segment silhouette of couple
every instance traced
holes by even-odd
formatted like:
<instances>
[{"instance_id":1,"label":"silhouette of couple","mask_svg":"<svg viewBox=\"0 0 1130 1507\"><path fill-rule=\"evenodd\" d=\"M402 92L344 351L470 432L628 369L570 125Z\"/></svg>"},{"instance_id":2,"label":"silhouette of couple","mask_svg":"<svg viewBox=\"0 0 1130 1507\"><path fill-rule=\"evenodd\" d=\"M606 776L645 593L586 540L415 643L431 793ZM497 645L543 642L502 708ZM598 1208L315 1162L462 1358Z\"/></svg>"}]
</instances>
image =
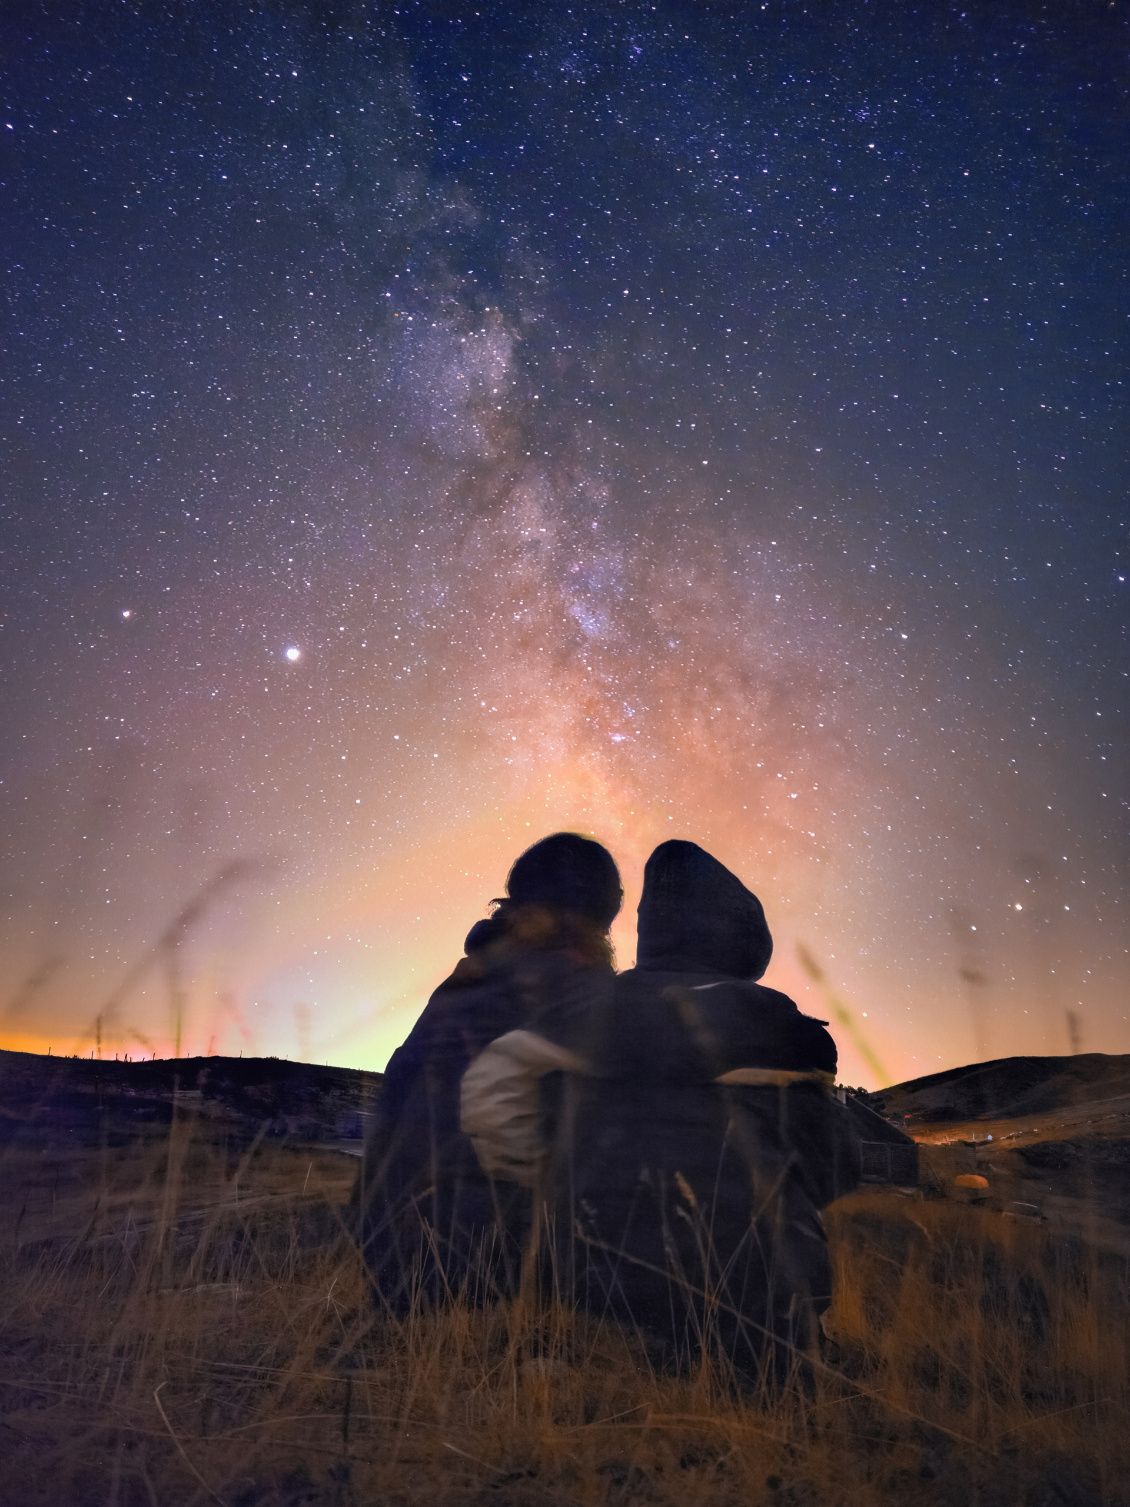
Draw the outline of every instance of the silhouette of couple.
<instances>
[{"instance_id":1,"label":"silhouette of couple","mask_svg":"<svg viewBox=\"0 0 1130 1507\"><path fill-rule=\"evenodd\" d=\"M801 1013L787 996L757 984L771 957L772 941L760 902L731 872L691 841L665 841L648 859L639 909L637 966L617 975L607 932L623 901L619 871L604 846L573 833L557 833L525 851L510 870L506 894L466 937L466 955L437 991L388 1065L355 1196L361 1240L378 1299L395 1312L456 1297L482 1303L532 1285L638 1331L657 1364L681 1368L709 1349L744 1375L777 1374L812 1343L814 1321L831 1300L830 1268L820 1209L858 1181L858 1145L832 1092L838 1054L824 1024Z\"/></svg>"}]
</instances>

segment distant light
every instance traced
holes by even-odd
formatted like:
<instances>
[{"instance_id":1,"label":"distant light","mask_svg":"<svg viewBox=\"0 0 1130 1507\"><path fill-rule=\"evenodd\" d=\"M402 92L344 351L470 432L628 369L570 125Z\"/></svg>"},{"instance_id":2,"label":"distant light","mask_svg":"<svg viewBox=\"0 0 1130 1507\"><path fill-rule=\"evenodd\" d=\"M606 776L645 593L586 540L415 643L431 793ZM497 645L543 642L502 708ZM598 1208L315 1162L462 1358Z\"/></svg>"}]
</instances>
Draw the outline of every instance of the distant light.
<instances>
[{"instance_id":1,"label":"distant light","mask_svg":"<svg viewBox=\"0 0 1130 1507\"><path fill-rule=\"evenodd\" d=\"M1016 902L1013 907L1017 911L1021 911L1023 907L1021 903Z\"/></svg>"},{"instance_id":2,"label":"distant light","mask_svg":"<svg viewBox=\"0 0 1130 1507\"><path fill-rule=\"evenodd\" d=\"M285 658L291 662L295 662L301 658L301 650L295 646L290 646L285 651Z\"/></svg>"},{"instance_id":3,"label":"distant light","mask_svg":"<svg viewBox=\"0 0 1130 1507\"><path fill-rule=\"evenodd\" d=\"M128 619L132 617L132 610L128 609L122 609L121 615L123 619Z\"/></svg>"}]
</instances>

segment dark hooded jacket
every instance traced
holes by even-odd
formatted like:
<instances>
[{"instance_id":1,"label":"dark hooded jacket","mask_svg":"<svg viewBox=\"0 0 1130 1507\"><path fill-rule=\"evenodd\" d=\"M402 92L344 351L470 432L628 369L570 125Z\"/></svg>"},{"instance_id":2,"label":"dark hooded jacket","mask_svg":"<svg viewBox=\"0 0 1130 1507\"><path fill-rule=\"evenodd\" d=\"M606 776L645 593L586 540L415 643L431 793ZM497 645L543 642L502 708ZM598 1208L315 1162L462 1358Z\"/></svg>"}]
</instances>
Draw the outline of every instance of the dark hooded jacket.
<instances>
[{"instance_id":1,"label":"dark hooded jacket","mask_svg":"<svg viewBox=\"0 0 1130 1507\"><path fill-rule=\"evenodd\" d=\"M418 1297L434 1303L459 1290L475 1302L516 1289L530 1215L530 1189L486 1174L460 1122L460 1084L469 1064L496 1038L541 1017L566 989L581 987L587 998L609 988L613 976L607 928L620 903L619 876L609 854L600 845L566 832L544 840L519 858L508 879L509 898L498 902L493 917L474 926L465 943L467 955L431 997L408 1038L390 1059L366 1144L363 1168L354 1191L354 1218L379 1298L395 1311L405 1312Z\"/></svg>"},{"instance_id":2,"label":"dark hooded jacket","mask_svg":"<svg viewBox=\"0 0 1130 1507\"><path fill-rule=\"evenodd\" d=\"M591 1074L566 1074L558 1080L553 1181L554 1280L587 1306L639 1328L664 1359L684 1364L703 1348L719 1349L743 1373L787 1367L794 1347L805 1348L812 1319L830 1300L830 1271L819 1209L858 1180L853 1142L832 1094L837 1050L823 1023L802 1014L790 998L756 983L769 961L773 945L759 900L697 844L675 841L660 845L648 862L639 913L638 966L617 978L611 1009L573 1022L557 1022L558 1036L590 1062Z\"/></svg>"}]
</instances>

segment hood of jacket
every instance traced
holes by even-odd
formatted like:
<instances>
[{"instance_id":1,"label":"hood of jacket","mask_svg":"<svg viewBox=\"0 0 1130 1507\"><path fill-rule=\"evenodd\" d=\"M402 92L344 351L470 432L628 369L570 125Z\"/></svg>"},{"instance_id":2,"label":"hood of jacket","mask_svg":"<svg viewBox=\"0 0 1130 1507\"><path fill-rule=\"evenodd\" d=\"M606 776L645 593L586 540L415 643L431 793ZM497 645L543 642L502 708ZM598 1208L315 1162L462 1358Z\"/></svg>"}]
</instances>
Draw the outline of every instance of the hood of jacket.
<instances>
[{"instance_id":1,"label":"hood of jacket","mask_svg":"<svg viewBox=\"0 0 1130 1507\"><path fill-rule=\"evenodd\" d=\"M637 967L648 970L713 973L746 980L760 979L771 959L773 943L760 901L735 875L694 842L673 839L656 848L647 862L638 914Z\"/></svg>"}]
</instances>

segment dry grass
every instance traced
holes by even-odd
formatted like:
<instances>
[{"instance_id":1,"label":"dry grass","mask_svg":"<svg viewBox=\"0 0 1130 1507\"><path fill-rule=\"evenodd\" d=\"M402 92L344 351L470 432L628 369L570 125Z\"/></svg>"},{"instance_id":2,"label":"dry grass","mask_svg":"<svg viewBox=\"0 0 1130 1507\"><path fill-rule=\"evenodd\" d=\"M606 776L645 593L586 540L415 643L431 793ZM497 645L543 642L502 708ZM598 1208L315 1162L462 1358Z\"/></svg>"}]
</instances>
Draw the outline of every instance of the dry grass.
<instances>
[{"instance_id":1,"label":"dry grass","mask_svg":"<svg viewBox=\"0 0 1130 1507\"><path fill-rule=\"evenodd\" d=\"M986 1210L872 1194L846 1201L829 1213L838 1274L832 1338L812 1388L739 1399L710 1371L685 1379L655 1376L631 1337L567 1313L525 1311L517 1305L395 1322L373 1308L363 1271L337 1217L357 1164L331 1154L266 1146L237 1157L178 1124L169 1138L78 1158L86 1193L59 1203L60 1167L38 1152L5 1157L6 1240L0 1345L0 1501L22 1504L362 1504L833 1503L1076 1504L1130 1500L1121 1484L1130 1473L1127 1274L1123 1261Z\"/></svg>"}]
</instances>

